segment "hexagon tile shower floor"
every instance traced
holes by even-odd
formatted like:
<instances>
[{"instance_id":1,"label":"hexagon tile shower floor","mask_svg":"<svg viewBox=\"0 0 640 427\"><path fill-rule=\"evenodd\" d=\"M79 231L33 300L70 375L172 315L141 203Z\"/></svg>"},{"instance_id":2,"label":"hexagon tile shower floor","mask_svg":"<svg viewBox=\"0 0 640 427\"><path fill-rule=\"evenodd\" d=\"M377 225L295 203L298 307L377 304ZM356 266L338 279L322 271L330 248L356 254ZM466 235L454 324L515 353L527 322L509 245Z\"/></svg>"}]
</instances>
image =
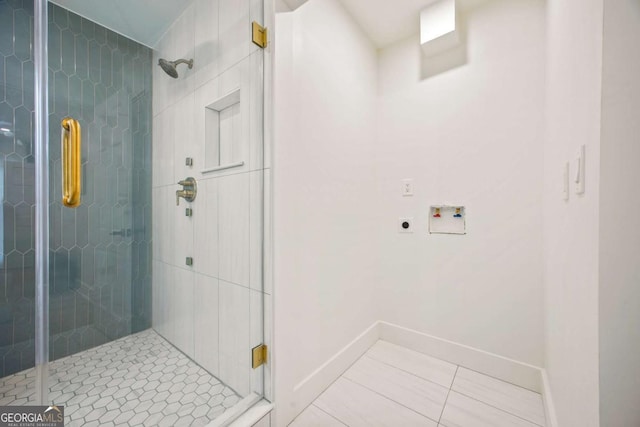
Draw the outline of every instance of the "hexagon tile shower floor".
<instances>
[{"instance_id":1,"label":"hexagon tile shower floor","mask_svg":"<svg viewBox=\"0 0 640 427\"><path fill-rule=\"evenodd\" d=\"M206 425L240 400L237 394L166 341L153 330L146 330L58 360L50 363L50 398L54 401L68 402L65 411L69 426L174 426L178 421L186 425ZM0 405L20 405L31 404L34 390L35 370L30 369L0 379Z\"/></svg>"}]
</instances>

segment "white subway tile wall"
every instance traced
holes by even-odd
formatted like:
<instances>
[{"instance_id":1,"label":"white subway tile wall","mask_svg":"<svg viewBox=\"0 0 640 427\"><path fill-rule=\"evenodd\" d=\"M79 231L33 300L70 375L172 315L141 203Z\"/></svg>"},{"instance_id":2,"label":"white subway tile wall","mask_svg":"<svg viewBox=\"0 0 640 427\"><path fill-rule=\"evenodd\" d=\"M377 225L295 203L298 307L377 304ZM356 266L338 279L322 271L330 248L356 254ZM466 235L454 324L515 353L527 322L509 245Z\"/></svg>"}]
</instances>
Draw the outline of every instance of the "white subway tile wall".
<instances>
[{"instance_id":1,"label":"white subway tile wall","mask_svg":"<svg viewBox=\"0 0 640 427\"><path fill-rule=\"evenodd\" d=\"M154 255L154 329L244 398L251 391L262 393L263 369L251 370L251 348L263 342L263 202L264 164L263 141L263 51L251 43L251 21L262 21L262 2L257 0L195 0L174 23L158 44L153 59L194 59L193 70L180 65L178 79L172 79L158 67L154 67L153 134L154 166L153 183ZM233 160L245 162L242 166L203 174L201 170L212 167L205 164L206 149L213 149L205 131L205 107L239 88L240 98L231 146ZM176 206L175 191L181 188L176 183L190 175L198 180L198 194L193 204L180 199L180 206ZM185 217L186 207L193 209L193 217ZM193 266L185 265L185 257L193 257ZM193 166L184 165L187 157L193 158Z\"/></svg>"}]
</instances>

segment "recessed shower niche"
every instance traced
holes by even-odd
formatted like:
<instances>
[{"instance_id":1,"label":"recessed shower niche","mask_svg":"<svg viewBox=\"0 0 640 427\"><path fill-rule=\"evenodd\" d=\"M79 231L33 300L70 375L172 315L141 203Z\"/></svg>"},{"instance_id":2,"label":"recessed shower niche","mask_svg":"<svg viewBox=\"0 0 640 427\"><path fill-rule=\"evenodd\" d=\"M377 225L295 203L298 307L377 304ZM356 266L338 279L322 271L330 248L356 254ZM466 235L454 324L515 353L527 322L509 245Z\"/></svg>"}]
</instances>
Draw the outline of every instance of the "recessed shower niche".
<instances>
[{"instance_id":1,"label":"recessed shower niche","mask_svg":"<svg viewBox=\"0 0 640 427\"><path fill-rule=\"evenodd\" d=\"M241 142L242 124L240 89L236 89L205 107L205 168L200 172L205 173L244 165L244 159L240 158L241 154L240 146Z\"/></svg>"}]
</instances>

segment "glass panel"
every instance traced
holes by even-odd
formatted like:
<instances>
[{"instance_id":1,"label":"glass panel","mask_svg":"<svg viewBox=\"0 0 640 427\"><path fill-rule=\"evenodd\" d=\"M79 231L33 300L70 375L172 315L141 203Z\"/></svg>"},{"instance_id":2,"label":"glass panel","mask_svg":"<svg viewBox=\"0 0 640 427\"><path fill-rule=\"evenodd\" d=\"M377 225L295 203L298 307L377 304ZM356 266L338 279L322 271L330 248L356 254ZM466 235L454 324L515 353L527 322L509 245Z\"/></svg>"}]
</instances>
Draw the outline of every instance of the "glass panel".
<instances>
[{"instance_id":1,"label":"glass panel","mask_svg":"<svg viewBox=\"0 0 640 427\"><path fill-rule=\"evenodd\" d=\"M50 401L65 406L67 418L74 420L94 402L116 394L121 401L112 398L102 401L101 410L120 408L126 401L122 391L134 392L120 385L131 385L144 369L148 355L157 353L147 335L131 335L151 327L151 110L152 104L151 49L128 39L54 4L49 4L49 51L50 143L49 164L51 173L50 188L50 340ZM62 205L61 121L66 117L76 119L81 125L82 189L80 206L72 209Z\"/></svg>"},{"instance_id":2,"label":"glass panel","mask_svg":"<svg viewBox=\"0 0 640 427\"><path fill-rule=\"evenodd\" d=\"M232 419L263 395L264 366L252 370L251 349L263 342L262 212L263 208L263 51L252 43L249 30L253 20L262 22L262 2L249 0L196 1L179 16L158 43L154 52L154 64L163 60L194 59L193 70L182 64L177 66L178 80L157 66L154 71L154 134L153 219L154 225L153 278L153 326L155 331L201 366L223 386L223 400L215 397L210 402L209 415ZM181 198L176 207L176 183L190 176L198 180L198 197L191 205ZM191 266L185 266L185 257L194 258ZM192 208L192 216L185 216L185 208Z\"/></svg>"},{"instance_id":3,"label":"glass panel","mask_svg":"<svg viewBox=\"0 0 640 427\"><path fill-rule=\"evenodd\" d=\"M150 204L150 162L144 158L150 156L151 128L149 121L151 113L151 50L105 29L58 6L50 4L49 15L50 123L50 168L51 172L50 215L50 359L55 360L148 328L151 322L150 303L150 267L151 234L146 228L150 221L148 208ZM82 204L72 210L62 205L60 123L64 117L72 117L80 122L82 130L82 167L83 173Z\"/></svg>"},{"instance_id":4,"label":"glass panel","mask_svg":"<svg viewBox=\"0 0 640 427\"><path fill-rule=\"evenodd\" d=\"M2 202L0 213L0 405L22 405L35 402L35 263L34 240L35 179L35 169L33 147L34 85L33 30L33 1L0 0L0 195Z\"/></svg>"}]
</instances>

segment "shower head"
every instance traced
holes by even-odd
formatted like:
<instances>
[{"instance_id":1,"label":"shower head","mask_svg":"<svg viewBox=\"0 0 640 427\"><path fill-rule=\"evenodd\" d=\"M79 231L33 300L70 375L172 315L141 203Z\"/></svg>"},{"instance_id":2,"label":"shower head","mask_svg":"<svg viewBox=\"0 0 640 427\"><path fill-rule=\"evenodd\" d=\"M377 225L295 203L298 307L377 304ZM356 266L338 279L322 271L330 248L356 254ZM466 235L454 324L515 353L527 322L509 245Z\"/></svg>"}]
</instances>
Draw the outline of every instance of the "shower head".
<instances>
[{"instance_id":1,"label":"shower head","mask_svg":"<svg viewBox=\"0 0 640 427\"><path fill-rule=\"evenodd\" d=\"M191 69L193 68L193 59L189 60L181 59L174 61L168 61L164 59L159 59L158 65L170 76L173 78L178 78L178 73L176 68L179 64L183 63L188 64L188 68Z\"/></svg>"}]
</instances>

